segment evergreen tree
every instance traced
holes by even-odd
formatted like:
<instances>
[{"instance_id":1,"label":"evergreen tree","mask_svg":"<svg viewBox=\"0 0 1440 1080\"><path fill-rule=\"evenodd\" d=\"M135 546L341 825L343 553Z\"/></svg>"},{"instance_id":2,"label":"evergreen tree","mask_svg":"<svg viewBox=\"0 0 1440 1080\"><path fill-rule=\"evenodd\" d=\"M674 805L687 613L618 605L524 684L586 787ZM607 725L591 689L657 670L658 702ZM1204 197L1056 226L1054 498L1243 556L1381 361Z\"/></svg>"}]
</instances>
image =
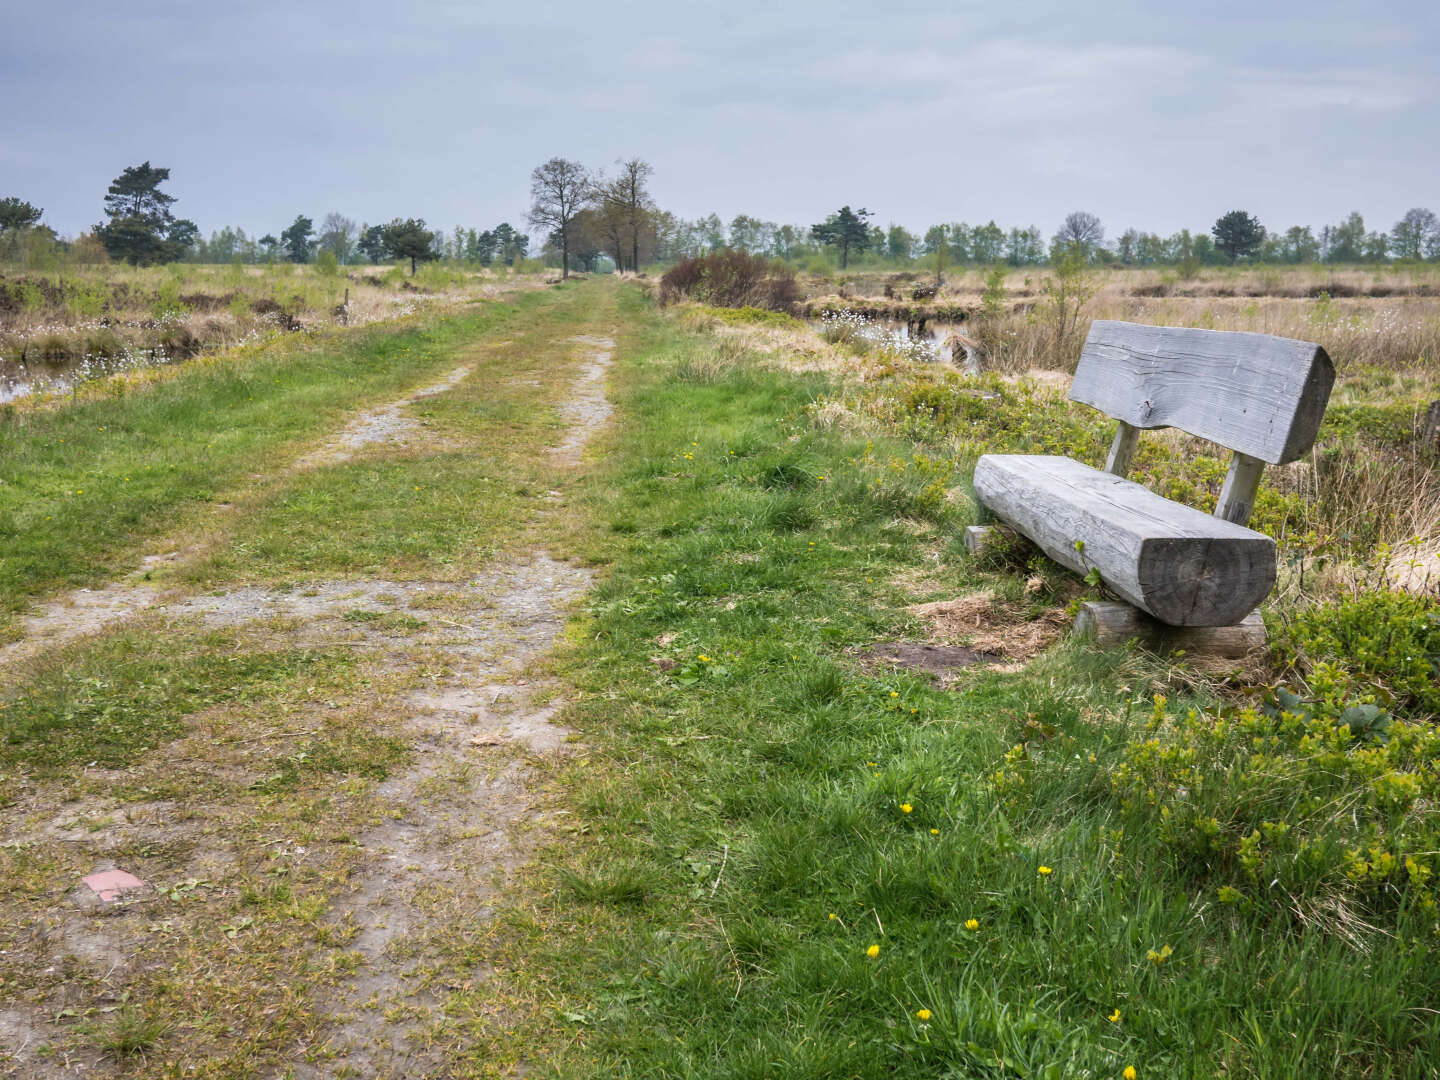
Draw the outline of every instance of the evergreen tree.
<instances>
[{"instance_id":1,"label":"evergreen tree","mask_svg":"<svg viewBox=\"0 0 1440 1080\"><path fill-rule=\"evenodd\" d=\"M311 239L313 232L313 220L303 215L298 215L291 226L281 233L280 241L291 261L302 264L308 262L311 252Z\"/></svg>"},{"instance_id":2,"label":"evergreen tree","mask_svg":"<svg viewBox=\"0 0 1440 1080\"><path fill-rule=\"evenodd\" d=\"M16 197L7 197L0 200L0 253L11 254L18 249L23 234L37 224L43 212L41 208L36 207Z\"/></svg>"},{"instance_id":3,"label":"evergreen tree","mask_svg":"<svg viewBox=\"0 0 1440 1080\"><path fill-rule=\"evenodd\" d=\"M384 261L386 253L384 241L384 227L379 225L362 227L357 246L358 250L368 263L374 264Z\"/></svg>"},{"instance_id":4,"label":"evergreen tree","mask_svg":"<svg viewBox=\"0 0 1440 1080\"><path fill-rule=\"evenodd\" d=\"M0 233L17 232L21 229L32 227L40 220L44 210L13 196L0 199Z\"/></svg>"},{"instance_id":5,"label":"evergreen tree","mask_svg":"<svg viewBox=\"0 0 1440 1080\"><path fill-rule=\"evenodd\" d=\"M847 268L849 255L852 250L859 252L866 250L871 238L866 221L872 213L864 208L854 212L847 204L823 222L811 227L811 237L821 244L838 248L840 253L840 265L842 269Z\"/></svg>"},{"instance_id":6,"label":"evergreen tree","mask_svg":"<svg viewBox=\"0 0 1440 1080\"><path fill-rule=\"evenodd\" d=\"M410 259L412 276L417 272L417 261L428 261L436 257L434 249L435 234L427 229L423 219L396 219L384 227L384 248L393 258Z\"/></svg>"},{"instance_id":7,"label":"evergreen tree","mask_svg":"<svg viewBox=\"0 0 1440 1080\"><path fill-rule=\"evenodd\" d=\"M199 232L193 222L175 218L170 208L177 198L160 190L160 185L169 179L169 168L152 166L148 161L128 168L109 185L103 208L109 220L95 229L110 256L140 265L148 265L178 259L193 244Z\"/></svg>"},{"instance_id":8,"label":"evergreen tree","mask_svg":"<svg viewBox=\"0 0 1440 1080\"><path fill-rule=\"evenodd\" d=\"M1248 257L1258 251L1266 236L1265 230L1256 217L1242 210L1233 210L1220 217L1213 225L1211 231L1217 248L1223 252L1232 264L1240 257Z\"/></svg>"}]
</instances>

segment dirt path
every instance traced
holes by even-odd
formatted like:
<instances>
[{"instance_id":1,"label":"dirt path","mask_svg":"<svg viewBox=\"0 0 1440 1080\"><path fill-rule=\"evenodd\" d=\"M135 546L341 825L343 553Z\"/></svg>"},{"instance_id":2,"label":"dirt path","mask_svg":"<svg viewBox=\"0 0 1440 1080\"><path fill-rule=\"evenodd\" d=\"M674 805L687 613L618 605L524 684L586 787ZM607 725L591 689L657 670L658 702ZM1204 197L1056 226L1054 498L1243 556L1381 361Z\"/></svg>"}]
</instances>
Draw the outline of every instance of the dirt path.
<instances>
[{"instance_id":1,"label":"dirt path","mask_svg":"<svg viewBox=\"0 0 1440 1080\"><path fill-rule=\"evenodd\" d=\"M206 625L282 637L299 644L348 635L348 644L384 661L390 681L401 688L375 708L403 718L399 731L410 752L405 767L363 794L369 825L353 836L337 900L321 920L323 935L344 941L350 977L311 987L309 1001L332 1019L288 1061L286 1075L392 1077L444 1076L462 1044L437 1036L451 1015L486 1010L484 943L492 902L510 874L528 859L539 831L555 824L527 786L533 760L570 751L569 733L552 721L564 702L532 673L535 662L549 652L573 607L589 588L591 572L553 560L544 552L545 516L560 510L542 497L539 518L512 554L492 562L467 581L393 581L359 577L312 584L302 590L239 588L220 593L163 592L140 578L169 554L105 589L74 593L29 619L26 639L0 652L0 664L22 658L142 613L196 617ZM131 803L96 794L57 807L42 797L13 807L0 838L8 846L78 842L105 851L161 843L196 847L189 870L200 891L245 852L224 853L224 823L206 822L205 804ZM50 911L29 936L33 946L60 964L80 964L117 999L159 925L142 910L103 911L92 908ZM38 1050L55 1037L54 1018L22 1008L0 1008L0 1075L106 1075L116 1059L94 1051L54 1058ZM560 406L569 426L550 454L566 473L582 466L584 445L612 413L603 389L614 346L609 337L572 339L584 350L582 368ZM474 368L470 364L404 398L357 416L325 446L297 460L303 469L342 461L359 447L398 440L414 430L403 411L410 402L456 387ZM238 740L240 759L323 724L323 716L295 716L294 729ZM305 849L289 839L277 850L304 861ZM170 751L177 763L186 757L183 746Z\"/></svg>"},{"instance_id":2,"label":"dirt path","mask_svg":"<svg viewBox=\"0 0 1440 1080\"><path fill-rule=\"evenodd\" d=\"M325 1049L338 1057L296 1075L333 1076L337 1061L371 1078L421 1076L443 1063L440 1051L426 1045L425 1030L456 986L473 993L486 975L483 964L466 980L444 963L454 926L481 927L503 879L527 859L546 812L528 794L525 755L565 753L569 733L551 721L562 703L539 698L550 690L520 677L535 659L551 650L571 607L590 585L591 573L533 552L498 562L470 586L488 600L488 609L442 651L453 675L409 696L416 752L412 768L382 784L378 794L394 806L395 814L357 840L371 857L339 913L339 921L355 928L354 948L364 957L361 969L337 1002L342 1018ZM614 351L609 338L572 338L589 349L588 360L561 411L570 425L553 455L567 465L579 465L585 444L612 411L602 385ZM509 744L523 752L499 767L477 768L476 748Z\"/></svg>"},{"instance_id":3,"label":"dirt path","mask_svg":"<svg viewBox=\"0 0 1440 1080\"><path fill-rule=\"evenodd\" d=\"M146 582L151 572L184 559L189 553L168 549L164 554L146 556L135 570L123 578L98 589L77 589L42 604L37 612L21 620L22 639L0 648L0 671L38 653L97 632L155 606L166 592ZM322 445L300 456L284 473L342 463L366 446L382 443L403 443L420 429L417 421L404 412L410 405L455 388L476 369L473 362L456 368L442 381L421 387L404 397L358 414L339 432ZM167 549L173 546L162 542L156 546Z\"/></svg>"}]
</instances>

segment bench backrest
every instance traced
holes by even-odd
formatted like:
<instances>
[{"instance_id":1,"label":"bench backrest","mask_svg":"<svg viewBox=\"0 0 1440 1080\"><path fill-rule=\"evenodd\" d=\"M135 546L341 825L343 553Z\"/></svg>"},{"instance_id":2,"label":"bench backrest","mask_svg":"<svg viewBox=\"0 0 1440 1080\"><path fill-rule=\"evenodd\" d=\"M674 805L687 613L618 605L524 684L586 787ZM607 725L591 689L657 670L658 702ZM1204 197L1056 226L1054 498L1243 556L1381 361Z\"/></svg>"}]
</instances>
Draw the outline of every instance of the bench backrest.
<instances>
[{"instance_id":1,"label":"bench backrest","mask_svg":"<svg viewBox=\"0 0 1440 1080\"><path fill-rule=\"evenodd\" d=\"M1295 460L1311 450L1336 376L1327 352L1318 344L1263 334L1152 326L1112 321L1095 321L1084 346L1069 398L1094 406L1133 428L1174 427L1264 462L1281 465Z\"/></svg>"}]
</instances>

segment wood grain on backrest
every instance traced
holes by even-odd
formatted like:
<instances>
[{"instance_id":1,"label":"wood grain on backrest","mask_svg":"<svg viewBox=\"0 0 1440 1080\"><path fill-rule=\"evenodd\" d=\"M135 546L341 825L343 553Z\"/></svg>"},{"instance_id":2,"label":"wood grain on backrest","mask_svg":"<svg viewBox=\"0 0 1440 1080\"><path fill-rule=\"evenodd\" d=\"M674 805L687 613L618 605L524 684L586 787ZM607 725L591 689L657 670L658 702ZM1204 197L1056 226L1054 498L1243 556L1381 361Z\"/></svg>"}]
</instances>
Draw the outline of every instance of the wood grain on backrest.
<instances>
[{"instance_id":1,"label":"wood grain on backrest","mask_svg":"<svg viewBox=\"0 0 1440 1080\"><path fill-rule=\"evenodd\" d=\"M1174 427L1274 465L1290 462L1308 452L1315 439L1335 377L1333 365L1325 350L1317 344L1263 334L1152 326L1112 321L1095 321L1083 349L1070 396L1137 428Z\"/></svg>"}]
</instances>

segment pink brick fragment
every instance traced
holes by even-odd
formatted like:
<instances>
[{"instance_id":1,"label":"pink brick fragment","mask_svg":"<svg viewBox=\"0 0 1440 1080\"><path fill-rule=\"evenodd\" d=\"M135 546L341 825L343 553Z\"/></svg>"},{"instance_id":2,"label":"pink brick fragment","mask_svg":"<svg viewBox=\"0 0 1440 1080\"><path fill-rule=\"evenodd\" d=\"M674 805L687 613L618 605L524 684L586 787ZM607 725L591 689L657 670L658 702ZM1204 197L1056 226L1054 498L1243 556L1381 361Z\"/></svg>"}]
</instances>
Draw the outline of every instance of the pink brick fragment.
<instances>
[{"instance_id":1,"label":"pink brick fragment","mask_svg":"<svg viewBox=\"0 0 1440 1080\"><path fill-rule=\"evenodd\" d=\"M143 887L145 883L140 879L123 870L115 869L95 873L83 878L83 882L105 902L113 901L124 892Z\"/></svg>"}]
</instances>

